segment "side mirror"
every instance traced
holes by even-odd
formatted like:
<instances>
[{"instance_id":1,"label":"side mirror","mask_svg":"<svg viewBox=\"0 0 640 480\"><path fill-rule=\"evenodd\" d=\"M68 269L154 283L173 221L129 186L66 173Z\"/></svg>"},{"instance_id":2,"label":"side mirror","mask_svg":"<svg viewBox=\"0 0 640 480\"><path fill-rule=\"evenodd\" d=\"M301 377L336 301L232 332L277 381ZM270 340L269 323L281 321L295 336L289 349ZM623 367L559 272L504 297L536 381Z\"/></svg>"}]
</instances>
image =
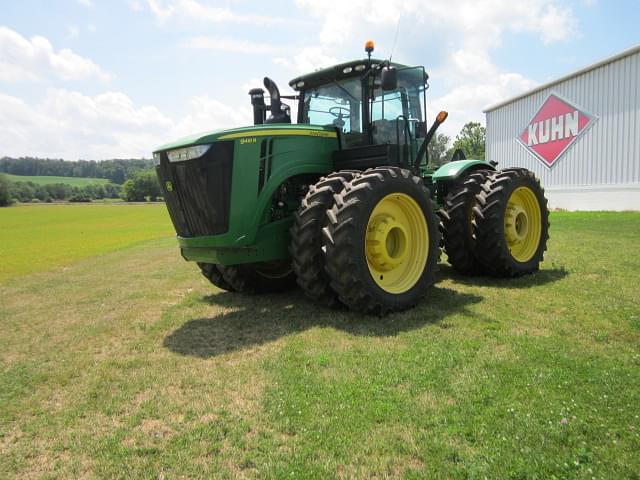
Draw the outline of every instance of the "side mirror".
<instances>
[{"instance_id":1,"label":"side mirror","mask_svg":"<svg viewBox=\"0 0 640 480\"><path fill-rule=\"evenodd\" d=\"M466 157L463 151L464 150L457 148L454 152L451 161L455 161L462 160L466 159Z\"/></svg>"},{"instance_id":2,"label":"side mirror","mask_svg":"<svg viewBox=\"0 0 640 480\"><path fill-rule=\"evenodd\" d=\"M427 129L426 122L424 122L418 121L420 122L416 122L415 129L415 137L418 138L423 138L425 137L427 133Z\"/></svg>"},{"instance_id":3,"label":"side mirror","mask_svg":"<svg viewBox=\"0 0 640 480\"><path fill-rule=\"evenodd\" d=\"M397 71L394 67L388 66L390 67L384 67L381 72L381 87L383 91L387 91L396 90L398 86L398 82Z\"/></svg>"}]
</instances>

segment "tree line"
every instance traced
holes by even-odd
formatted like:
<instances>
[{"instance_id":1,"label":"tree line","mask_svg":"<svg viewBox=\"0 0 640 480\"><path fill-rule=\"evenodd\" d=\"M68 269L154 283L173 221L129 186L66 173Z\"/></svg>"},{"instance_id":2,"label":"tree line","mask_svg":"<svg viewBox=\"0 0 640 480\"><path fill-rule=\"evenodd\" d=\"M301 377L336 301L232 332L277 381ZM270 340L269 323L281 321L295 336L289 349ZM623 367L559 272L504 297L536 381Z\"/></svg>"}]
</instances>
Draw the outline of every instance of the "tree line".
<instances>
[{"instance_id":1,"label":"tree line","mask_svg":"<svg viewBox=\"0 0 640 480\"><path fill-rule=\"evenodd\" d=\"M3 197L5 198L4 205L15 202L21 202L25 203L37 201L42 202L62 201L83 202L89 202L94 200L110 198L120 198L123 190L122 186L113 183L99 184L92 184L81 187L73 186L62 183L57 183L41 185L30 182L16 182L8 180L4 175L0 174L0 206L3 206Z\"/></svg>"},{"instance_id":2,"label":"tree line","mask_svg":"<svg viewBox=\"0 0 640 480\"><path fill-rule=\"evenodd\" d=\"M152 169L153 165L153 159L117 159L96 161L90 160L69 161L58 159L46 159L30 157L13 158L4 156L0 161L0 172L18 175L42 176L83 177L107 179L116 184L121 185L136 172Z\"/></svg>"},{"instance_id":3,"label":"tree line","mask_svg":"<svg viewBox=\"0 0 640 480\"><path fill-rule=\"evenodd\" d=\"M461 149L467 158L479 159L484 160L485 158L486 128L477 122L468 122L463 127L452 145L450 136L442 134L435 134L428 146L428 151L429 163L433 168L438 167L451 160L456 150Z\"/></svg>"},{"instance_id":4,"label":"tree line","mask_svg":"<svg viewBox=\"0 0 640 480\"><path fill-rule=\"evenodd\" d=\"M31 202L35 201L46 202L59 201L88 202L108 198L115 199L120 198L126 201L135 202L160 200L162 195L153 166L153 161L146 159L119 159L96 161L83 160L73 161L27 157L16 158L4 157L0 159L0 206L5 206L15 202ZM27 181L12 181L1 173L23 176L55 176L71 178L103 178L110 181L104 184L92 184L81 187L60 183L42 185Z\"/></svg>"},{"instance_id":5,"label":"tree line","mask_svg":"<svg viewBox=\"0 0 640 480\"><path fill-rule=\"evenodd\" d=\"M136 172L122 185L109 182L104 184L91 184L80 187L62 183L55 183L42 185L27 181L12 181L0 172L0 207L16 203L65 201L76 202L89 202L102 199L120 199L131 202L158 201L162 199L162 193L154 170L150 169Z\"/></svg>"}]
</instances>

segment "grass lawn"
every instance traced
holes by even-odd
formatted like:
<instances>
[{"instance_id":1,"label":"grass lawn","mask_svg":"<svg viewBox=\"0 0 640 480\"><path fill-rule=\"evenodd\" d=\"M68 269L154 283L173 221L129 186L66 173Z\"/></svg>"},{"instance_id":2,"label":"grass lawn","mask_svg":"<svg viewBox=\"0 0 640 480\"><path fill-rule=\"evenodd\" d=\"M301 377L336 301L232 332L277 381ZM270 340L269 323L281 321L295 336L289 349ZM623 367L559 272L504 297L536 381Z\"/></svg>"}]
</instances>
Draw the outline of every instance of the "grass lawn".
<instances>
[{"instance_id":1,"label":"grass lawn","mask_svg":"<svg viewBox=\"0 0 640 480\"><path fill-rule=\"evenodd\" d=\"M640 213L553 213L548 256L540 273L512 281L458 277L443 263L437 284L416 309L381 319L318 308L298 292L256 298L220 292L201 278L195 265L182 261L172 238L154 239L99 256L100 250L81 260L14 278L0 288L0 478L342 478L637 479L640 468L640 310L638 303ZM139 214L137 228L165 235L169 225L160 213ZM86 232L102 228L98 221L85 227ZM44 233L41 248L51 247Z\"/></svg>"},{"instance_id":2,"label":"grass lawn","mask_svg":"<svg viewBox=\"0 0 640 480\"><path fill-rule=\"evenodd\" d=\"M90 205L85 204L71 205L61 204L23 205L0 209L0 284L16 276L36 271L46 270L52 267L69 263L75 260L112 251L151 239L175 235L164 204L132 205L113 203L114 204Z\"/></svg>"},{"instance_id":3,"label":"grass lawn","mask_svg":"<svg viewBox=\"0 0 640 480\"><path fill-rule=\"evenodd\" d=\"M108 179L77 177L46 176L29 176L8 174L4 173L4 174L10 181L17 182L30 182L41 185L60 183L71 185L71 186L82 187L92 184L104 184L109 183Z\"/></svg>"}]
</instances>

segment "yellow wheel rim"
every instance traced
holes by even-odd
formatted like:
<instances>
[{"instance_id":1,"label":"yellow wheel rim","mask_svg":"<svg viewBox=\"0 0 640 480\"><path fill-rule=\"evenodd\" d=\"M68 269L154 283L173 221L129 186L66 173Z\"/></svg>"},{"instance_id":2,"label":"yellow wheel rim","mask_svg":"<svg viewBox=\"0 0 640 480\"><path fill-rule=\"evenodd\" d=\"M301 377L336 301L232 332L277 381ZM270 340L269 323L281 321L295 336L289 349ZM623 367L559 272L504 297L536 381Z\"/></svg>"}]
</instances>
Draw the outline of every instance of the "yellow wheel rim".
<instances>
[{"instance_id":1,"label":"yellow wheel rim","mask_svg":"<svg viewBox=\"0 0 640 480\"><path fill-rule=\"evenodd\" d=\"M421 208L415 200L409 196L401 193L395 193L386 196L380 200L373 210L368 220L365 242L365 253L368 266L371 276L379 287L392 294L401 294L411 289L421 277L425 267L429 251L429 235L426 220Z\"/></svg>"},{"instance_id":2,"label":"yellow wheel rim","mask_svg":"<svg viewBox=\"0 0 640 480\"><path fill-rule=\"evenodd\" d=\"M527 187L520 187L513 191L507 203L504 221L504 232L507 245L514 259L520 262L527 262L534 256L539 246L542 228L541 213L539 202L533 191Z\"/></svg>"}]
</instances>

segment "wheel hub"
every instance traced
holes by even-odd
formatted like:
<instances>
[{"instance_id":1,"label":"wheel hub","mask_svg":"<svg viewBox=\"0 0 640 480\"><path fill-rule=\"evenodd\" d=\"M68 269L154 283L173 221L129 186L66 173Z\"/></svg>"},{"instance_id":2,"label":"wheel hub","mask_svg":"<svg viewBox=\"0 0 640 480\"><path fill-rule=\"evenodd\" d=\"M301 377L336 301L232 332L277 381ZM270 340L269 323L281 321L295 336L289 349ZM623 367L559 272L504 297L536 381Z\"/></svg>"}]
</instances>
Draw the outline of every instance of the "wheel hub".
<instances>
[{"instance_id":1,"label":"wheel hub","mask_svg":"<svg viewBox=\"0 0 640 480\"><path fill-rule=\"evenodd\" d=\"M528 233L528 224L529 226L528 216L526 210L519 205L513 204L508 204L505 216L505 232L507 240L510 245L522 242L526 237Z\"/></svg>"},{"instance_id":2,"label":"wheel hub","mask_svg":"<svg viewBox=\"0 0 640 480\"><path fill-rule=\"evenodd\" d=\"M384 271L389 271L403 263L408 255L407 240L407 235L403 226L394 218L391 215L383 214L376 217L369 225L366 238L367 252L367 257L369 261L377 270Z\"/></svg>"},{"instance_id":3,"label":"wheel hub","mask_svg":"<svg viewBox=\"0 0 640 480\"><path fill-rule=\"evenodd\" d=\"M527 262L535 255L540 243L542 232L542 210L534 192L528 186L522 186L515 189L511 194L507 202L504 219L504 239L513 259L519 262Z\"/></svg>"}]
</instances>

